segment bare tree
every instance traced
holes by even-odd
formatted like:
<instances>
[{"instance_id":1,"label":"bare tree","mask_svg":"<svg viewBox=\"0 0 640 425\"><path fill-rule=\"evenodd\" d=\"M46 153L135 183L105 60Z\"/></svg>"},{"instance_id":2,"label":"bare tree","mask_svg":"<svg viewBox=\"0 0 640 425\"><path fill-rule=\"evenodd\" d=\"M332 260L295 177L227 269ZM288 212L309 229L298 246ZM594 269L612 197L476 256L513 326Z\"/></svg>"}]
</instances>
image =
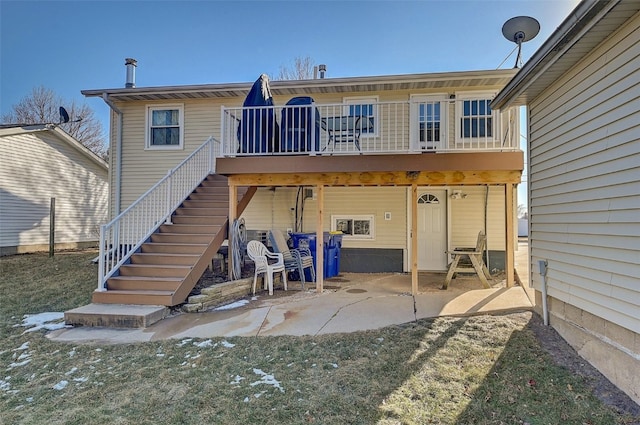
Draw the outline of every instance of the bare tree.
<instances>
[{"instance_id":1,"label":"bare tree","mask_svg":"<svg viewBox=\"0 0 640 425\"><path fill-rule=\"evenodd\" d=\"M280 71L278 76L278 80L301 80L310 79L314 78L314 66L315 64L312 58L308 57L296 57L292 67L284 66L280 66Z\"/></svg>"},{"instance_id":2,"label":"bare tree","mask_svg":"<svg viewBox=\"0 0 640 425\"><path fill-rule=\"evenodd\" d=\"M31 94L21 99L19 103L13 106L11 112L2 116L2 123L24 124L59 123L59 107L64 106L71 118L69 123L61 123L60 127L85 146L105 160L107 153L101 122L96 118L94 111L85 104L79 106L75 101L65 102L50 89L41 86L33 88Z\"/></svg>"}]
</instances>

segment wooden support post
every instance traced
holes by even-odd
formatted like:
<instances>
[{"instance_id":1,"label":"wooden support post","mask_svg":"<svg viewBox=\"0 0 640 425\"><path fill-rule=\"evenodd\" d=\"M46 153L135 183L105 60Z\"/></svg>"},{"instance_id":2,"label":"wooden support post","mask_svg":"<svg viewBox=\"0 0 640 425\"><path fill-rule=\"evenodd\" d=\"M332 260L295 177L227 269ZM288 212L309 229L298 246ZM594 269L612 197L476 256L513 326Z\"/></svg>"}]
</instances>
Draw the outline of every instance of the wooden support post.
<instances>
[{"instance_id":1,"label":"wooden support post","mask_svg":"<svg viewBox=\"0 0 640 425\"><path fill-rule=\"evenodd\" d=\"M514 272L515 268L514 257L514 252L515 248L514 243L514 220L515 215L514 200L514 185L508 182L505 186L505 215L506 213L505 222L506 241L505 248L505 267L506 269L507 287L512 287L515 283L515 277Z\"/></svg>"},{"instance_id":2,"label":"wooden support post","mask_svg":"<svg viewBox=\"0 0 640 425\"><path fill-rule=\"evenodd\" d=\"M316 291L321 294L323 290L324 270L324 250L323 231L324 216L323 212L324 208L324 185L318 185L316 189L317 193L317 211L316 234L316 267L315 271L316 277Z\"/></svg>"},{"instance_id":3,"label":"wooden support post","mask_svg":"<svg viewBox=\"0 0 640 425\"><path fill-rule=\"evenodd\" d=\"M50 199L50 215L49 238L49 257L53 257L55 249L55 196Z\"/></svg>"},{"instance_id":4,"label":"wooden support post","mask_svg":"<svg viewBox=\"0 0 640 425\"><path fill-rule=\"evenodd\" d=\"M412 295L417 295L418 291L418 245L417 236L418 238L417 225L417 185L413 184L411 187L411 262L412 284Z\"/></svg>"},{"instance_id":5,"label":"wooden support post","mask_svg":"<svg viewBox=\"0 0 640 425\"><path fill-rule=\"evenodd\" d=\"M229 187L228 206L229 204L228 223L228 249L227 253L228 263L228 276L229 280L233 280L233 255L232 250L233 242L232 244L233 232L233 223L236 218L237 214L237 187L231 183Z\"/></svg>"}]
</instances>

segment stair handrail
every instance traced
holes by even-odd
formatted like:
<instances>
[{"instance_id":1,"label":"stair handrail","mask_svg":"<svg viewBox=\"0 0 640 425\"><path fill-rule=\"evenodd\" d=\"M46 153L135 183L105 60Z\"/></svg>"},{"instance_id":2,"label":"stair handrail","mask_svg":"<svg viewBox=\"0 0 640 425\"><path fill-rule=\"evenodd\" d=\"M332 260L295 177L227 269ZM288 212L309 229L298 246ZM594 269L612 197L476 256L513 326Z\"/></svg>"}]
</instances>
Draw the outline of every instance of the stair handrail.
<instances>
[{"instance_id":1,"label":"stair handrail","mask_svg":"<svg viewBox=\"0 0 640 425\"><path fill-rule=\"evenodd\" d=\"M171 215L193 191L208 175L215 172L215 158L220 155L220 141L211 136L200 146L175 167L169 170L167 174L129 206L109 222L101 226L100 233L98 284L97 291L107 291L106 281L139 249L162 224L170 224Z\"/></svg>"}]
</instances>

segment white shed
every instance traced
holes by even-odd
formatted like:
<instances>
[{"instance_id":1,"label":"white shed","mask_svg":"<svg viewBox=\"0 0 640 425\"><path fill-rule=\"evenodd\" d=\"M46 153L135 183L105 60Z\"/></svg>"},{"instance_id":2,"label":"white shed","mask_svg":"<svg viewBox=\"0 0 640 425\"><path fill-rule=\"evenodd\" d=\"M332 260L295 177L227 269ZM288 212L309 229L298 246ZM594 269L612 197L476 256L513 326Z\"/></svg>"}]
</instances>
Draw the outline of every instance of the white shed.
<instances>
[{"instance_id":1,"label":"white shed","mask_svg":"<svg viewBox=\"0 0 640 425\"><path fill-rule=\"evenodd\" d=\"M99 226L106 221L108 214L108 167L106 162L89 150L63 130L53 125L39 125L19 126L1 125L0 130L0 216L0 255L7 255L45 250L49 248L50 228L50 211L51 199L55 197L55 249L79 248L95 245L99 238Z\"/></svg>"}]
</instances>

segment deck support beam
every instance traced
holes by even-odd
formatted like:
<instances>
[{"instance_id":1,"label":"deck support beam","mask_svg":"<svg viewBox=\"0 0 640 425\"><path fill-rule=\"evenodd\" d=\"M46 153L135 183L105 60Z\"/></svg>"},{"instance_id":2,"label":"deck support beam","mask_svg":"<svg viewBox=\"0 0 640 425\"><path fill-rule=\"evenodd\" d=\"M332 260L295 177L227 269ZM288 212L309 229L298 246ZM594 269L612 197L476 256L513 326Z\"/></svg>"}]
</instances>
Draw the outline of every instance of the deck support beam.
<instances>
[{"instance_id":1,"label":"deck support beam","mask_svg":"<svg viewBox=\"0 0 640 425\"><path fill-rule=\"evenodd\" d=\"M237 216L237 210L238 206L237 197L237 186L233 184L234 183L229 179L229 194L228 196L229 200L228 204L229 208L228 217L228 228L227 232L228 246L228 253L227 257L228 261L228 277L230 281L233 280L233 257L232 248L233 244L232 240L233 234L233 224Z\"/></svg>"},{"instance_id":2,"label":"deck support beam","mask_svg":"<svg viewBox=\"0 0 640 425\"><path fill-rule=\"evenodd\" d=\"M515 283L515 279L514 270L515 266L514 259L514 220L515 213L514 204L514 185L508 182L505 186L505 231L506 233L505 238L506 242L505 247L505 257L506 287L513 287Z\"/></svg>"},{"instance_id":3,"label":"deck support beam","mask_svg":"<svg viewBox=\"0 0 640 425\"><path fill-rule=\"evenodd\" d=\"M418 261L417 220L417 197L418 189L416 183L411 186L411 233L410 237L411 245L411 265L412 287L412 295L415 296L418 292Z\"/></svg>"},{"instance_id":4,"label":"deck support beam","mask_svg":"<svg viewBox=\"0 0 640 425\"><path fill-rule=\"evenodd\" d=\"M324 268L324 238L323 234L324 212L324 185L316 185L317 199L317 211L316 234L316 266L315 270L316 278L316 290L319 294L323 292Z\"/></svg>"}]
</instances>

